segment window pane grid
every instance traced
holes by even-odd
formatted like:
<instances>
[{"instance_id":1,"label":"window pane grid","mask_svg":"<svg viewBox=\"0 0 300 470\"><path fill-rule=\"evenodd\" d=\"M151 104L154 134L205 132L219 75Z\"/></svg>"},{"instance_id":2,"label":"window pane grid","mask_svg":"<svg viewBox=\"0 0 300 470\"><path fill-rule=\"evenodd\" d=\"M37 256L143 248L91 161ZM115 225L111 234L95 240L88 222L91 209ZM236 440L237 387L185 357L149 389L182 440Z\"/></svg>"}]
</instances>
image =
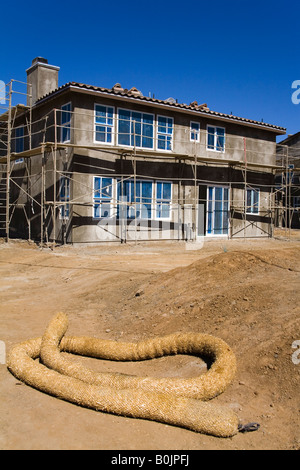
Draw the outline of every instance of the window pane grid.
<instances>
[{"instance_id":1,"label":"window pane grid","mask_svg":"<svg viewBox=\"0 0 300 470\"><path fill-rule=\"evenodd\" d=\"M133 146L141 148L153 148L153 136L154 120L153 115L148 114L144 113L133 112L128 110L119 110L118 137L118 144L120 145Z\"/></svg>"},{"instance_id":2,"label":"window pane grid","mask_svg":"<svg viewBox=\"0 0 300 470\"><path fill-rule=\"evenodd\" d=\"M199 142L200 140L200 124L195 122L191 122L190 127L190 140L195 142Z\"/></svg>"},{"instance_id":3,"label":"window pane grid","mask_svg":"<svg viewBox=\"0 0 300 470\"><path fill-rule=\"evenodd\" d=\"M95 110L95 140L99 142L108 143L112 143L113 127L113 123L114 109L111 107L96 105Z\"/></svg>"},{"instance_id":4,"label":"window pane grid","mask_svg":"<svg viewBox=\"0 0 300 470\"><path fill-rule=\"evenodd\" d=\"M172 150L173 130L173 118L170 118L162 116L158 116L157 138L157 148L161 150Z\"/></svg>"},{"instance_id":5,"label":"window pane grid","mask_svg":"<svg viewBox=\"0 0 300 470\"><path fill-rule=\"evenodd\" d=\"M122 183L118 181L118 201L122 202L122 208L124 203L127 205L126 209L122 209L118 206L118 217L126 217L130 219L150 219L154 217L158 219L170 219L171 213L172 183L166 182L159 182L155 183L151 181L143 180L137 180L136 183L132 180L128 180Z\"/></svg>"},{"instance_id":6,"label":"window pane grid","mask_svg":"<svg viewBox=\"0 0 300 470\"><path fill-rule=\"evenodd\" d=\"M112 178L99 177L95 177L94 180L94 218L110 217L111 213L112 193Z\"/></svg>"},{"instance_id":7,"label":"window pane grid","mask_svg":"<svg viewBox=\"0 0 300 470\"><path fill-rule=\"evenodd\" d=\"M168 219L170 218L171 200L171 183L158 182L157 184L157 188L156 211L156 217L160 219L164 219L162 218Z\"/></svg>"},{"instance_id":8,"label":"window pane grid","mask_svg":"<svg viewBox=\"0 0 300 470\"><path fill-rule=\"evenodd\" d=\"M225 129L219 127L207 126L207 149L222 152L225 150Z\"/></svg>"},{"instance_id":9,"label":"window pane grid","mask_svg":"<svg viewBox=\"0 0 300 470\"><path fill-rule=\"evenodd\" d=\"M259 190L251 189L247 189L246 196L246 212L252 214L258 214L259 212Z\"/></svg>"},{"instance_id":10,"label":"window pane grid","mask_svg":"<svg viewBox=\"0 0 300 470\"><path fill-rule=\"evenodd\" d=\"M217 187L209 187L208 190L207 218L207 234L212 235L227 235L229 227L229 192L228 188L215 186Z\"/></svg>"},{"instance_id":11,"label":"window pane grid","mask_svg":"<svg viewBox=\"0 0 300 470\"><path fill-rule=\"evenodd\" d=\"M70 179L67 177L61 177L60 182L60 189L59 198L60 202L68 203L70 200ZM61 206L60 207L60 217L64 219L68 219L70 214L70 206L69 204L65 204Z\"/></svg>"}]
</instances>

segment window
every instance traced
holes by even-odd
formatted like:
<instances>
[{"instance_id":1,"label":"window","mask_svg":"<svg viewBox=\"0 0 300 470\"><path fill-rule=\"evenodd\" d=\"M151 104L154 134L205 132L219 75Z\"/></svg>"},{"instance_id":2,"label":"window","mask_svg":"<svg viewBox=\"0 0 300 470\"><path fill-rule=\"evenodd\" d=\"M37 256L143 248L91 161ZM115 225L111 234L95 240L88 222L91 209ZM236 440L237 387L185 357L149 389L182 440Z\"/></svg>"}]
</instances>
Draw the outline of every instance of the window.
<instances>
[{"instance_id":1,"label":"window","mask_svg":"<svg viewBox=\"0 0 300 470\"><path fill-rule=\"evenodd\" d=\"M94 177L94 218L99 218L110 217L112 212L112 186L113 182L112 178L100 177Z\"/></svg>"},{"instance_id":2,"label":"window","mask_svg":"<svg viewBox=\"0 0 300 470\"><path fill-rule=\"evenodd\" d=\"M119 184L119 189L118 200L126 201L127 205L127 210L126 217L130 219L136 218L143 219L151 219L152 215L153 181L141 181L143 180L136 181L136 187L133 180L128 180L123 183L123 187Z\"/></svg>"},{"instance_id":3,"label":"window","mask_svg":"<svg viewBox=\"0 0 300 470\"><path fill-rule=\"evenodd\" d=\"M229 188L225 187L217 186L212 187L208 187L207 216L207 235L227 235L229 227Z\"/></svg>"},{"instance_id":4,"label":"window","mask_svg":"<svg viewBox=\"0 0 300 470\"><path fill-rule=\"evenodd\" d=\"M157 182L155 186L152 181L142 180L136 181L136 187L133 180L128 180L118 184L118 200L126 203L127 210L122 211L122 216L120 215L121 211L119 206L119 217L143 219L149 219L153 218L160 219L170 219L171 215L172 183L166 182ZM154 194L154 189L156 190Z\"/></svg>"},{"instance_id":5,"label":"window","mask_svg":"<svg viewBox=\"0 0 300 470\"><path fill-rule=\"evenodd\" d=\"M168 151L172 150L173 142L173 129L174 125L173 122L173 118L170 118L162 116L158 116L157 131L157 149L162 150L168 150Z\"/></svg>"},{"instance_id":6,"label":"window","mask_svg":"<svg viewBox=\"0 0 300 470\"><path fill-rule=\"evenodd\" d=\"M114 116L114 108L112 107L103 106L99 105L95 105L95 141L99 142L113 144Z\"/></svg>"},{"instance_id":7,"label":"window","mask_svg":"<svg viewBox=\"0 0 300 470\"><path fill-rule=\"evenodd\" d=\"M158 182L156 186L156 217L159 219L169 219L171 214L172 187L172 184L167 182Z\"/></svg>"},{"instance_id":8,"label":"window","mask_svg":"<svg viewBox=\"0 0 300 470\"><path fill-rule=\"evenodd\" d=\"M207 149L222 152L224 152L225 148L225 129L220 127L207 126Z\"/></svg>"},{"instance_id":9,"label":"window","mask_svg":"<svg viewBox=\"0 0 300 470\"><path fill-rule=\"evenodd\" d=\"M196 122L191 122L190 125L190 140L193 142L200 142L200 124Z\"/></svg>"},{"instance_id":10,"label":"window","mask_svg":"<svg viewBox=\"0 0 300 470\"><path fill-rule=\"evenodd\" d=\"M18 153L23 152L24 150L24 126L20 126L15 129L15 152Z\"/></svg>"},{"instance_id":11,"label":"window","mask_svg":"<svg viewBox=\"0 0 300 470\"><path fill-rule=\"evenodd\" d=\"M141 113L128 110L124 109L119 109L118 114L118 144L120 145L136 147L143 148L153 148L153 138L154 134L153 130L154 126L154 118L152 114Z\"/></svg>"},{"instance_id":12,"label":"window","mask_svg":"<svg viewBox=\"0 0 300 470\"><path fill-rule=\"evenodd\" d=\"M251 189L247 189L246 194L246 213L251 214L258 214L259 210L259 190Z\"/></svg>"},{"instance_id":13,"label":"window","mask_svg":"<svg viewBox=\"0 0 300 470\"><path fill-rule=\"evenodd\" d=\"M61 107L61 134L60 138L61 142L69 142L70 140L71 120L71 103L67 103Z\"/></svg>"},{"instance_id":14,"label":"window","mask_svg":"<svg viewBox=\"0 0 300 470\"><path fill-rule=\"evenodd\" d=\"M59 201L65 203L59 207L60 213L60 218L63 219L68 219L70 214L70 206L68 203L70 200L70 180L69 178L64 176L60 178L60 184Z\"/></svg>"}]
</instances>

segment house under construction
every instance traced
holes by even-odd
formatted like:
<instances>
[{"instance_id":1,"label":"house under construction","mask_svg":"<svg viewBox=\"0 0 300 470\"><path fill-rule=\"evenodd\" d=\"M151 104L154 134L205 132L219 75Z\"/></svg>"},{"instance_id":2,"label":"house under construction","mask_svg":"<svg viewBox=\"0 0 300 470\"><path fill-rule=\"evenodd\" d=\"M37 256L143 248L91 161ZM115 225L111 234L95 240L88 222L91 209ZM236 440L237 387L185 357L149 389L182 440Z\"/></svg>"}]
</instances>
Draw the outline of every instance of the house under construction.
<instances>
[{"instance_id":1,"label":"house under construction","mask_svg":"<svg viewBox=\"0 0 300 470\"><path fill-rule=\"evenodd\" d=\"M288 172L285 156L286 147L282 146L282 161L278 162L277 136L286 134L286 128L213 111L205 104L181 104L172 98L161 100L144 94L136 88L124 89L118 82L111 89L72 82L58 87L59 67L50 65L46 59L37 57L27 71L27 82L21 85L27 98L26 105L14 104L15 88L19 83L13 80L5 86L5 102L0 120L0 236L11 238L24 238L46 243L72 243L125 242L141 240L181 240L196 241L205 237L245 238L252 237L272 237L276 213L276 175Z\"/></svg>"}]
</instances>

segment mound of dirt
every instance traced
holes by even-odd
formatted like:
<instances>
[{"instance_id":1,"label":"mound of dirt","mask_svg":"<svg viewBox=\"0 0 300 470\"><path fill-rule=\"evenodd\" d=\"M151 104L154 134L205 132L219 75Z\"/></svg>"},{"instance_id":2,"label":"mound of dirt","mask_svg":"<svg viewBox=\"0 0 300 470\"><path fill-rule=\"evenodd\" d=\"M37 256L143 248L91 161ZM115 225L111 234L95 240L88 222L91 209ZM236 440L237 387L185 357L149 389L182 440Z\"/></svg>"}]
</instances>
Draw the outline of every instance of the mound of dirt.
<instances>
[{"instance_id":1,"label":"mound of dirt","mask_svg":"<svg viewBox=\"0 0 300 470\"><path fill-rule=\"evenodd\" d=\"M51 317L60 310L69 315L70 329L69 334L95 336L118 341L133 341L176 332L198 332L211 334L225 340L236 354L238 369L234 383L215 402L234 408L242 423L257 422L261 425L259 431L224 440L157 423L118 417L79 408L20 385L9 373L4 365L0 365L0 449L166 449L182 450L197 449L300 449L299 430L300 418L299 395L300 365L292 361L293 343L300 339L300 257L299 242L273 241L250 243L207 244L200 252L188 252L179 245L147 247L80 248L66 247L53 252L24 244L0 245L1 294L0 313L0 339L5 342L8 349L14 344L42 334ZM139 375L189 377L205 371L205 364L199 358L179 356L138 363L106 363L87 358L82 362L97 370L115 371ZM72 423L66 433L62 423Z\"/></svg>"},{"instance_id":2,"label":"mound of dirt","mask_svg":"<svg viewBox=\"0 0 300 470\"><path fill-rule=\"evenodd\" d=\"M154 277L141 285L137 291L127 303L127 311L136 313L126 316L126 322L131 323L131 331L147 336L161 335L176 331L195 331L208 333L221 337L234 349L238 360L238 377L227 398L222 397L220 401L233 398L239 403L241 418L245 421L258 421L266 429L272 426L278 439L278 447L288 440L290 448L299 448L299 436L295 430L299 428L300 419L299 394L300 367L295 365L292 360L292 344L300 335L300 296L299 283L300 277L299 248L289 250L261 252L224 252L195 262L187 267L175 269ZM117 331L119 322L125 320L124 313L112 328Z\"/></svg>"}]
</instances>

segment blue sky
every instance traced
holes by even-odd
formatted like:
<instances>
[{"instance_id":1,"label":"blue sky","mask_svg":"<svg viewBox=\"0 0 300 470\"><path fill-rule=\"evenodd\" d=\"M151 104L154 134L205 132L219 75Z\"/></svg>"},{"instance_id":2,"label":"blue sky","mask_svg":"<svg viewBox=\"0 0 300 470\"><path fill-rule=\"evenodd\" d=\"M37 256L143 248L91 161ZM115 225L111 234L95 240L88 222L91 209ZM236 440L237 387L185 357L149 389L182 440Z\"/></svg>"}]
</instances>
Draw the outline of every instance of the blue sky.
<instances>
[{"instance_id":1,"label":"blue sky","mask_svg":"<svg viewBox=\"0 0 300 470\"><path fill-rule=\"evenodd\" d=\"M183 103L189 103L195 100L199 103L205 103L213 110L286 127L288 135L300 131L300 106L292 103L292 83L300 78L300 1L240 0L213 1L193 0L128 0L67 2L54 0L50 2L22 1L1 4L1 16L0 29L2 38L1 51L0 80L7 82L11 79L26 81L26 70L37 55L47 58L50 64L60 66L59 85L72 81L111 88L117 81L125 88L138 87L146 96L150 93L161 99L172 97Z\"/></svg>"}]
</instances>

